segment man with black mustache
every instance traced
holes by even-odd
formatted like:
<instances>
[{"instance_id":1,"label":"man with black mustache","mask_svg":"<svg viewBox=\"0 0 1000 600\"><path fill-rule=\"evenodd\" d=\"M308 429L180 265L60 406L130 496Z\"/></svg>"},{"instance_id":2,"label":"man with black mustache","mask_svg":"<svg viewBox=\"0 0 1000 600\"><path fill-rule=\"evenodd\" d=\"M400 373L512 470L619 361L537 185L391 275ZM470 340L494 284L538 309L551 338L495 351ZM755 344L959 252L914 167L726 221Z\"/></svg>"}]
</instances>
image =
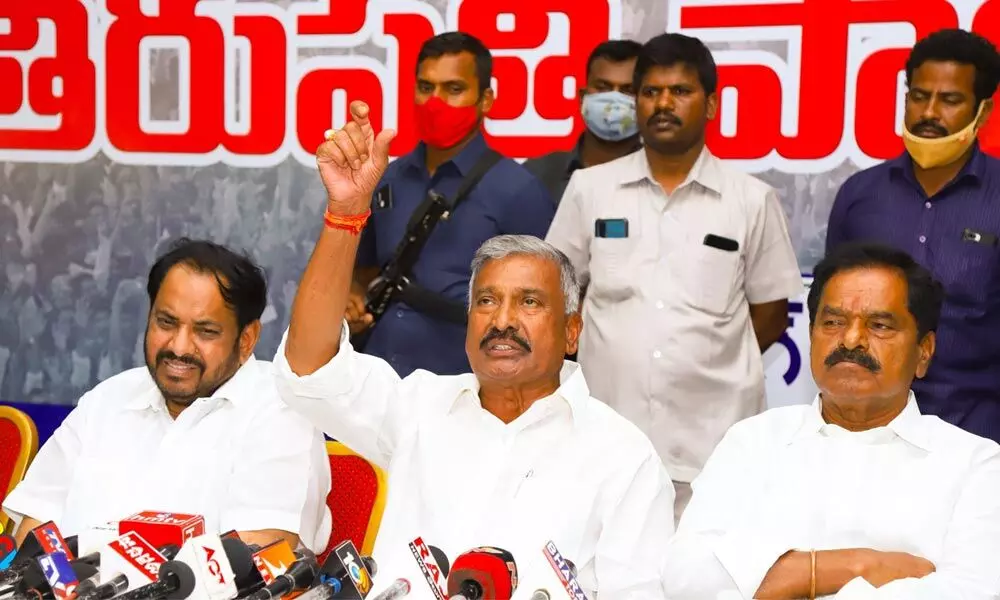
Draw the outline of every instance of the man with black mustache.
<instances>
[{"instance_id":1,"label":"man with black mustache","mask_svg":"<svg viewBox=\"0 0 1000 600\"><path fill-rule=\"evenodd\" d=\"M814 403L773 409L732 426L693 484L694 496L670 544L663 574L667 596L673 600L740 597L776 600L827 597L846 600L993 600L1000 596L1000 445L921 412L911 385L925 375L936 356L937 329L944 294L941 284L904 252L877 244L846 244L834 250L817 266L809 297L811 371L820 391Z\"/></svg>"},{"instance_id":2,"label":"man with black mustache","mask_svg":"<svg viewBox=\"0 0 1000 600\"><path fill-rule=\"evenodd\" d=\"M765 408L762 352L781 337L788 323L787 299L801 293L802 282L782 209L774 190L759 180L729 167L713 156L705 145L707 122L715 118L718 104L716 65L702 41L679 34L664 34L651 39L641 50L634 72L638 129L646 147L621 159L574 172L546 239L568 255L587 286L584 308L585 322L578 358L596 394L649 434L669 470L677 492L675 514L679 518L690 495L689 484L730 425Z\"/></svg>"},{"instance_id":3,"label":"man with black mustache","mask_svg":"<svg viewBox=\"0 0 1000 600\"><path fill-rule=\"evenodd\" d=\"M839 190L830 215L826 243L827 250L847 241L868 240L884 242L907 252L945 284L946 295L938 338L938 357L925 377L914 384L921 410L980 435L1000 442L1000 200L1000 159L986 155L980 148L976 137L994 109L993 96L1000 85L1000 54L990 41L973 33L955 29L937 32L916 43L906 64L907 89L902 138L906 150L899 157L851 176Z\"/></svg>"},{"instance_id":4,"label":"man with black mustache","mask_svg":"<svg viewBox=\"0 0 1000 600\"><path fill-rule=\"evenodd\" d=\"M528 594L539 569L552 571L541 550L551 539L561 554L575 562L588 597L663 599L660 573L664 544L673 531L673 492L668 475L646 435L591 395L581 369L563 356L574 351L580 334L579 287L572 265L562 253L535 236L497 235L480 246L471 260L465 350L472 372L448 377L420 369L402 379L386 360L354 351L343 318L361 229L367 218L374 189L386 167L392 131L374 132L366 103L354 101L351 122L319 148L316 162L328 195L324 226L299 286L287 335L274 358L283 400L335 438L388 472L390 491L372 554L387 577L376 580L373 595L406 573L417 573L409 547L417 536L441 548L450 558L483 544L512 551Z\"/></svg>"},{"instance_id":5,"label":"man with black mustache","mask_svg":"<svg viewBox=\"0 0 1000 600\"><path fill-rule=\"evenodd\" d=\"M146 365L115 375L88 392L39 452L25 478L4 501L3 510L19 521L18 541L40 522L54 520L67 537L147 509L203 515L208 532L237 530L245 542L265 545L281 538L322 553L328 542L332 523L325 501L331 482L322 434L280 402L270 363L253 358L268 294L263 273L250 259L211 242L180 240L151 266L147 286L150 308L144 343Z\"/></svg>"}]
</instances>

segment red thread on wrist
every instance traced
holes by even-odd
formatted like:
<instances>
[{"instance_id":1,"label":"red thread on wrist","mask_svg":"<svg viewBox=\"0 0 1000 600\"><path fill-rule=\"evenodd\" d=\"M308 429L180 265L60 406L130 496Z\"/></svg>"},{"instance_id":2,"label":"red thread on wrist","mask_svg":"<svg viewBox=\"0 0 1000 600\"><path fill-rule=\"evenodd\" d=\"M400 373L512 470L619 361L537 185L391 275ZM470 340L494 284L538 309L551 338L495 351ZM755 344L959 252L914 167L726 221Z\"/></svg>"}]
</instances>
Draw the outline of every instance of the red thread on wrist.
<instances>
[{"instance_id":1,"label":"red thread on wrist","mask_svg":"<svg viewBox=\"0 0 1000 600\"><path fill-rule=\"evenodd\" d=\"M324 215L324 223L327 228L345 230L357 236L363 230L371 214L371 208L363 213L358 215L345 216L332 214L328 208Z\"/></svg>"}]
</instances>

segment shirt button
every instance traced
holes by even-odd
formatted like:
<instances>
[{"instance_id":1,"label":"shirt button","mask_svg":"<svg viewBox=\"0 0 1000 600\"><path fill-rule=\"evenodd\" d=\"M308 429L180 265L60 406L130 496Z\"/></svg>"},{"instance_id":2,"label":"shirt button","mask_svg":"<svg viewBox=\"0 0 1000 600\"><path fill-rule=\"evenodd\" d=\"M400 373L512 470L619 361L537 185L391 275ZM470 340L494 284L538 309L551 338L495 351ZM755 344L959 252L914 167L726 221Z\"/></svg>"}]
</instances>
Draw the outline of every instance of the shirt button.
<instances>
[{"instance_id":1,"label":"shirt button","mask_svg":"<svg viewBox=\"0 0 1000 600\"><path fill-rule=\"evenodd\" d=\"M925 204L925 206L928 210L929 209L932 207L932 203L929 201L928 200Z\"/></svg>"},{"instance_id":2,"label":"shirt button","mask_svg":"<svg viewBox=\"0 0 1000 600\"><path fill-rule=\"evenodd\" d=\"M657 359L661 358L662 354L661 351L657 350L656 349L653 353L653 357Z\"/></svg>"},{"instance_id":3,"label":"shirt button","mask_svg":"<svg viewBox=\"0 0 1000 600\"><path fill-rule=\"evenodd\" d=\"M655 305L657 309L661 309L665 306L664 305L663 301L657 301L655 304Z\"/></svg>"},{"instance_id":4,"label":"shirt button","mask_svg":"<svg viewBox=\"0 0 1000 600\"><path fill-rule=\"evenodd\" d=\"M396 313L397 318L403 318L404 314L402 310L398 310Z\"/></svg>"},{"instance_id":5,"label":"shirt button","mask_svg":"<svg viewBox=\"0 0 1000 600\"><path fill-rule=\"evenodd\" d=\"M926 243L926 236L922 235L919 238L919 242L923 244L924 243Z\"/></svg>"}]
</instances>

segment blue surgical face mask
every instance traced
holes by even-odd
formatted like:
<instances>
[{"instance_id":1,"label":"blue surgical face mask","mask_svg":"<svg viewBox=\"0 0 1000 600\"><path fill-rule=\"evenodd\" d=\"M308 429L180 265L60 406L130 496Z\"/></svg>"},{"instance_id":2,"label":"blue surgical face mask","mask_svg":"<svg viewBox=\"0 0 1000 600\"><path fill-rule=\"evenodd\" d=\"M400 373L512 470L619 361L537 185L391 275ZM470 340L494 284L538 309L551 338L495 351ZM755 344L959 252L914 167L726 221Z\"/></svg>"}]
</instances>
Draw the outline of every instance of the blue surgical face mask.
<instances>
[{"instance_id":1,"label":"blue surgical face mask","mask_svg":"<svg viewBox=\"0 0 1000 600\"><path fill-rule=\"evenodd\" d=\"M600 139L613 142L621 141L636 135L638 131L637 127L635 101L633 97L617 91L609 91L584 95L582 106L582 115L587 128Z\"/></svg>"}]
</instances>

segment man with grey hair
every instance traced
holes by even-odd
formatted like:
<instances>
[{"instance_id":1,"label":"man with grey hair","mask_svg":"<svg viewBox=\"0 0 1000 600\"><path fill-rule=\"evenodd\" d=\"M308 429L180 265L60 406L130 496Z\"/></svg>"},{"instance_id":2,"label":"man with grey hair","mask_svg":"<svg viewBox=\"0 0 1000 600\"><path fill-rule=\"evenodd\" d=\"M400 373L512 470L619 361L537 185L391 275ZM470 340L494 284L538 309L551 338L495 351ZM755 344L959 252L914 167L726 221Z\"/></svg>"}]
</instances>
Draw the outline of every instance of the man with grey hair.
<instances>
[{"instance_id":1,"label":"man with grey hair","mask_svg":"<svg viewBox=\"0 0 1000 600\"><path fill-rule=\"evenodd\" d=\"M375 186L387 164L391 130L374 135L364 102L352 103L352 121L318 148L317 161L328 196L326 223L299 286L288 331L274 359L283 400L333 437L388 471L390 492L373 553L384 576L374 585L373 594L406 574L419 577L408 544L419 536L452 557L478 546L500 547L515 555L522 588L535 589L552 571L541 550L550 541L577 566L583 589L602 598L664 598L659 573L667 538L673 534L673 488L664 467L648 439L636 427L591 396L579 366L564 361L565 354L575 352L581 329L578 282L568 258L546 242L529 236L496 236L481 246L472 263L466 351L473 373L445 377L419 370L401 379L386 361L353 351L343 319L357 246L359 224L364 222Z\"/></svg>"}]
</instances>

